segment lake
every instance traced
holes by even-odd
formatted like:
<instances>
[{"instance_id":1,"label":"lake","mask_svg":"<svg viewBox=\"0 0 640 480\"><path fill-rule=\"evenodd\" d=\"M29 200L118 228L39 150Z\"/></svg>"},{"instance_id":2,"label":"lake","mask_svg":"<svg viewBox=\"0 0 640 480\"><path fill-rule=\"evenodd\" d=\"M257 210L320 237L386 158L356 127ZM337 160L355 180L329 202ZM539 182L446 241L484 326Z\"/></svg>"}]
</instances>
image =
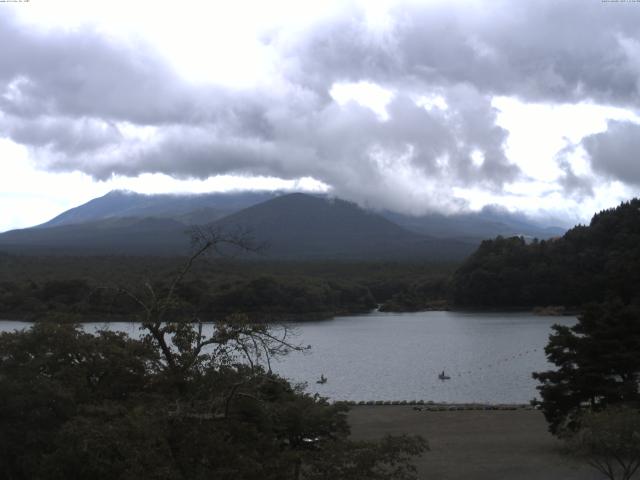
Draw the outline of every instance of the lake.
<instances>
[{"instance_id":1,"label":"lake","mask_svg":"<svg viewBox=\"0 0 640 480\"><path fill-rule=\"evenodd\" d=\"M272 364L274 370L296 382L308 382L307 391L338 400L420 400L440 402L525 403L537 396L536 383L531 377L531 372L550 369L543 351L554 323L573 325L577 320L573 317L550 317L519 313L431 312L389 313L375 312L361 315L338 317L328 320L295 324L298 343L313 346L309 353L293 353ZM109 324L99 323L85 324L88 329L107 328L124 331L135 337L139 334L138 324L118 322ZM0 321L0 332L28 327L24 322ZM444 370L451 379L445 381L439 380L437 375ZM329 380L324 384L315 383L322 374Z\"/></svg>"}]
</instances>

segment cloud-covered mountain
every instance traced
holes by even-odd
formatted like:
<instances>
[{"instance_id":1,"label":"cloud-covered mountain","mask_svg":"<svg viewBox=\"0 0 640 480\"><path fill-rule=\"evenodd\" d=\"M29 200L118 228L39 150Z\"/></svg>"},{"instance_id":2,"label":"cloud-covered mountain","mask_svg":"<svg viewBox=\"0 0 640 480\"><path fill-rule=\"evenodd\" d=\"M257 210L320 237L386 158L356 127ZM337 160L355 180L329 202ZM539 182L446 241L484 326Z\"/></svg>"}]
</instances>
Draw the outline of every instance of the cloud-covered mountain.
<instances>
[{"instance_id":1,"label":"cloud-covered mountain","mask_svg":"<svg viewBox=\"0 0 640 480\"><path fill-rule=\"evenodd\" d=\"M483 212L449 217L439 216L410 217L396 214L381 214L363 209L350 202L325 196L296 193L277 196L271 193L242 192L194 195L146 195L116 191L65 212L48 222L30 229L15 230L0 235L0 249L15 252L35 253L120 254L185 254L189 247L189 226L206 225L232 231L239 228L248 230L259 243L266 243L265 258L422 259L457 260L469 254L482 239L502 235L526 235L544 238L560 233L560 229L545 229L518 215L489 209Z\"/></svg>"},{"instance_id":2,"label":"cloud-covered mountain","mask_svg":"<svg viewBox=\"0 0 640 480\"><path fill-rule=\"evenodd\" d=\"M0 52L0 135L28 149L35 164L44 171L81 171L97 179L159 173L182 179L202 179L227 174L295 179L310 177L329 186L335 195L370 207L414 214L463 211L469 200L459 191L476 189L496 197L508 193L505 186L533 181L516 159L507 155L508 130L499 122L494 101L499 96L544 104L591 103L637 111L640 104L638 70L640 10L630 2L595 2L544 0L534 2L495 1L491 2L454 2L400 3L389 9L384 26L373 26L362 7L350 6L303 29L275 28L260 37L272 63L263 82L249 88L233 88L213 83L187 81L154 47L138 40L122 41L95 28L27 28L16 15L0 16L0 44L12 46ZM607 130L568 145L568 149L585 153L586 173L578 174L567 155L559 155L548 189L539 195L594 196L593 182L618 182L637 187L640 163L635 162L637 122L609 123ZM338 104L330 93L339 84L368 84L389 93L384 116L353 100Z\"/></svg>"},{"instance_id":3,"label":"cloud-covered mountain","mask_svg":"<svg viewBox=\"0 0 640 480\"><path fill-rule=\"evenodd\" d=\"M214 223L218 227L229 229L239 228L251 232L256 239L266 242L266 255L281 258L391 259L429 259L452 260L461 258L472 252L473 246L469 243L453 241L444 241L409 231L373 212L364 210L352 203L343 200L325 198L298 193L282 196L240 211Z\"/></svg>"},{"instance_id":4,"label":"cloud-covered mountain","mask_svg":"<svg viewBox=\"0 0 640 480\"><path fill-rule=\"evenodd\" d=\"M513 213L501 208L488 206L477 212L446 215L436 213L418 216L410 216L388 212L382 213L385 217L409 230L438 238L454 238L467 241L478 242L482 239L493 238L500 235L505 237L518 236L543 239L562 235L567 229L552 223L546 224L528 217L521 213Z\"/></svg>"},{"instance_id":5,"label":"cloud-covered mountain","mask_svg":"<svg viewBox=\"0 0 640 480\"><path fill-rule=\"evenodd\" d=\"M49 227L75 224L112 218L134 217L143 218L147 217L164 218L171 218L184 224L202 224L212 222L239 210L275 197L278 193L261 192L215 193L190 195L186 194L156 194L148 195L127 191L112 191L106 195L92 200L82 205L64 212L38 227Z\"/></svg>"}]
</instances>

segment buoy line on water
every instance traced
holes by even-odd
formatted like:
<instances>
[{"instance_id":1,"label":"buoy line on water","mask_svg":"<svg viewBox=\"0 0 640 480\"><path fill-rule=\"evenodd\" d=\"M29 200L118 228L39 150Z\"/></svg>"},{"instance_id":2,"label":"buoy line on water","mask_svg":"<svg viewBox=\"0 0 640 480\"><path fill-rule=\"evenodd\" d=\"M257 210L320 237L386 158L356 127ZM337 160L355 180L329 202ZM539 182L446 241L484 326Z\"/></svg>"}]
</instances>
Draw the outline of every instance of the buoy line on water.
<instances>
[{"instance_id":1,"label":"buoy line on water","mask_svg":"<svg viewBox=\"0 0 640 480\"><path fill-rule=\"evenodd\" d=\"M414 407L414 410L437 411L452 411L475 410L535 410L535 407L530 404L514 403L516 404L506 403L495 404L487 403L462 403L440 402L417 400L363 400L359 401L351 400L338 400L333 402L334 404L352 406L409 406Z\"/></svg>"},{"instance_id":2,"label":"buoy line on water","mask_svg":"<svg viewBox=\"0 0 640 480\"><path fill-rule=\"evenodd\" d=\"M461 377L465 375L473 375L480 372L485 370L494 369L499 365L506 363L519 358L525 357L534 353L536 353L541 349L535 348L534 349L530 349L511 355L505 356L498 359L491 363L485 364L472 369L456 373L454 369L449 375L450 376L455 375L455 377Z\"/></svg>"}]
</instances>

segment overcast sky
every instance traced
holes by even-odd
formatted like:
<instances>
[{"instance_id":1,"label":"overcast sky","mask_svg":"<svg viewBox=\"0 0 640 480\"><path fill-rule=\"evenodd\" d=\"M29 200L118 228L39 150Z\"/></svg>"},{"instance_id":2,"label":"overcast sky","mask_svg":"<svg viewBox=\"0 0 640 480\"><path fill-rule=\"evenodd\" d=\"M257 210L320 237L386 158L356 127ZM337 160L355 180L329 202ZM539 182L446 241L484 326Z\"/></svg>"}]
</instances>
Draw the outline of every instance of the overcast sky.
<instances>
[{"instance_id":1,"label":"overcast sky","mask_svg":"<svg viewBox=\"0 0 640 480\"><path fill-rule=\"evenodd\" d=\"M535 214L560 216L570 222L587 221L593 212L637 195L640 187L640 3L593 0L366 2L237 1L229 2L32 1L0 4L0 230L30 226L115 188L144 192L199 192L248 188L325 191L372 208L411 212L477 210L490 203Z\"/></svg>"}]
</instances>

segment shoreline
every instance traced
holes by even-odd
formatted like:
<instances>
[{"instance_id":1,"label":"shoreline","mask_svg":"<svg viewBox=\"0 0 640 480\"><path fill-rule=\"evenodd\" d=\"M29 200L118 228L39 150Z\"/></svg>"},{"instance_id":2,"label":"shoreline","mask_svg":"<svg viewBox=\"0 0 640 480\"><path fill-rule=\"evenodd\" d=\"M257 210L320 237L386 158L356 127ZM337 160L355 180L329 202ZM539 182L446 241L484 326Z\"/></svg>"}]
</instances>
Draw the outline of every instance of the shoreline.
<instances>
[{"instance_id":1,"label":"shoreline","mask_svg":"<svg viewBox=\"0 0 640 480\"><path fill-rule=\"evenodd\" d=\"M477 410L493 411L536 410L538 409L530 403L498 403L476 402L440 402L420 400L369 400L365 401L341 400L330 402L337 405L344 405L350 408L357 407L381 407L404 406L412 407L417 411L454 411Z\"/></svg>"},{"instance_id":2,"label":"shoreline","mask_svg":"<svg viewBox=\"0 0 640 480\"><path fill-rule=\"evenodd\" d=\"M338 317L354 317L376 313L389 314L405 314L439 312L476 313L480 314L491 313L521 313L544 317L550 316L565 317L577 317L581 312L577 309L561 309L555 306L545 307L513 308L462 308L448 307L440 309L408 310L388 311L377 308L369 311L331 312L312 312L300 314L278 314L268 313L264 315L264 320L254 322L257 323L301 323L319 321L328 321ZM60 320L54 317L48 317L40 312L36 313L14 312L7 314L0 311L0 321L31 323L57 321L61 323L100 323L137 322L141 321L131 318L137 314L114 314L102 316L94 314L59 313ZM220 319L208 319L201 322L207 324L216 322ZM82 317L87 320L77 321L74 317ZM10 315L21 318L3 318ZM250 316L256 316L255 312L251 312ZM219 316L223 318L227 314Z\"/></svg>"}]
</instances>

